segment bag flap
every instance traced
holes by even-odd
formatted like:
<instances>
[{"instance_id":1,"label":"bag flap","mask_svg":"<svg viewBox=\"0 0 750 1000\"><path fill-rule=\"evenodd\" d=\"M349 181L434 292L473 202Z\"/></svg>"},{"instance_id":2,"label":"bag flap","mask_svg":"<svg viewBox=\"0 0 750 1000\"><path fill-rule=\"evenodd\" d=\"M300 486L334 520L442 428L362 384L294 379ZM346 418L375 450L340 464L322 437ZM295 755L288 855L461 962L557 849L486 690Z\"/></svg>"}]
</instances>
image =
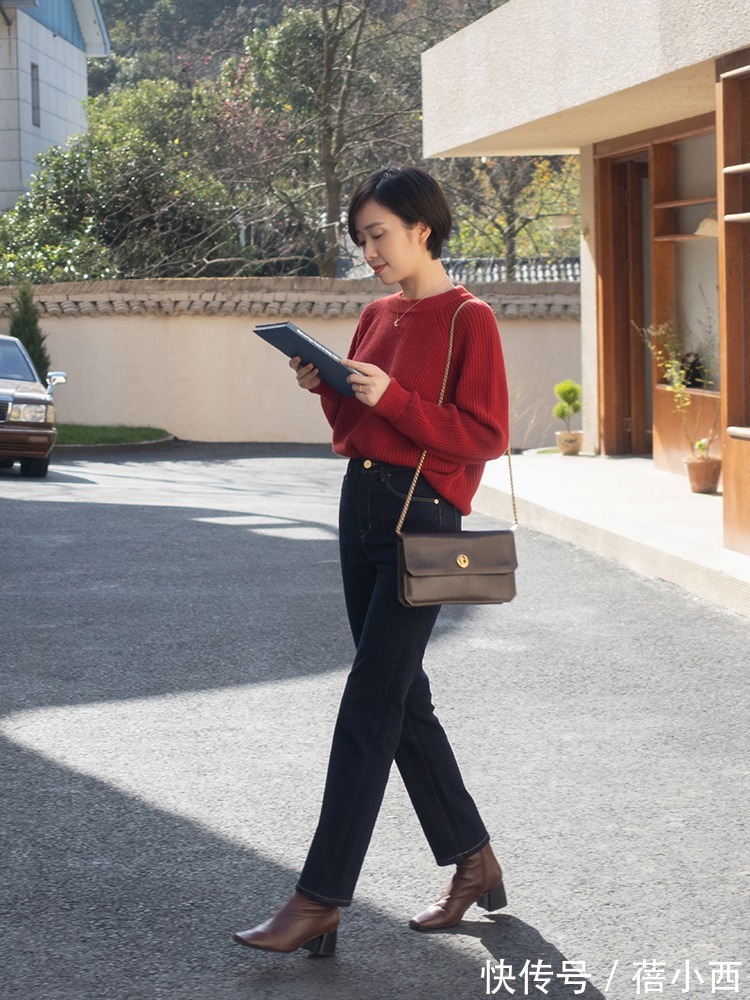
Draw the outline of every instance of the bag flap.
<instances>
[{"instance_id":1,"label":"bag flap","mask_svg":"<svg viewBox=\"0 0 750 1000\"><path fill-rule=\"evenodd\" d=\"M498 574L513 573L517 567L514 533L510 530L492 531L437 533L403 533L401 537L403 561L406 570L411 576L459 575L463 573L476 574Z\"/></svg>"}]
</instances>

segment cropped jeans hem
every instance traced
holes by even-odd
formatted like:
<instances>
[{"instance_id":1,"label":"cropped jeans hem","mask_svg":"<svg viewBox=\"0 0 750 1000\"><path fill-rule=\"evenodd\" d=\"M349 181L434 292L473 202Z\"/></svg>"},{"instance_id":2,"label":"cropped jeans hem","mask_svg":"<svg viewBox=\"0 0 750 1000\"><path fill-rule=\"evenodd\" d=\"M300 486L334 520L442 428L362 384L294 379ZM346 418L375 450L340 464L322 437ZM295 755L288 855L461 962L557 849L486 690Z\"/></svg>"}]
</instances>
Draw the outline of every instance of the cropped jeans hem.
<instances>
[{"instance_id":1,"label":"cropped jeans hem","mask_svg":"<svg viewBox=\"0 0 750 1000\"><path fill-rule=\"evenodd\" d=\"M346 907L351 905L352 900L332 899L321 895L306 889L299 883L296 886L296 891L301 895L311 900L325 905L341 907Z\"/></svg>"},{"instance_id":2,"label":"cropped jeans hem","mask_svg":"<svg viewBox=\"0 0 750 1000\"><path fill-rule=\"evenodd\" d=\"M490 841L490 837L487 833L479 843L479 844L467 850L453 855L445 859L436 859L436 863L440 866L447 866L459 863L480 852Z\"/></svg>"}]
</instances>

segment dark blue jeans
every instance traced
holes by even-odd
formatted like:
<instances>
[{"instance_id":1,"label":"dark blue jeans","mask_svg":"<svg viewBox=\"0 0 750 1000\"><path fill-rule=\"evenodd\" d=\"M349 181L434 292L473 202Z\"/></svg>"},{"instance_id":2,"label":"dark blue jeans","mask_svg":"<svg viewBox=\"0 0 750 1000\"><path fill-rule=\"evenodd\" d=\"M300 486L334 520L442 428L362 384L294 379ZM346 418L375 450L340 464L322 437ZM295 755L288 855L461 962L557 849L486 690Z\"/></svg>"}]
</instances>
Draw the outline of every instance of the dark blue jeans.
<instances>
[{"instance_id":1,"label":"dark blue jeans","mask_svg":"<svg viewBox=\"0 0 750 1000\"><path fill-rule=\"evenodd\" d=\"M346 605L357 652L344 689L334 733L320 818L297 888L304 895L317 901L344 906L350 904L383 797L394 759L438 865L451 865L479 851L490 840L476 807L464 785L451 747L433 708L429 682L422 665L423 656L440 607L406 608L397 599L395 528L414 470L377 463L366 469L362 460L351 460L343 483L340 508L340 551ZM403 529L415 531L444 531L460 529L461 512L441 498L421 476Z\"/></svg>"}]
</instances>

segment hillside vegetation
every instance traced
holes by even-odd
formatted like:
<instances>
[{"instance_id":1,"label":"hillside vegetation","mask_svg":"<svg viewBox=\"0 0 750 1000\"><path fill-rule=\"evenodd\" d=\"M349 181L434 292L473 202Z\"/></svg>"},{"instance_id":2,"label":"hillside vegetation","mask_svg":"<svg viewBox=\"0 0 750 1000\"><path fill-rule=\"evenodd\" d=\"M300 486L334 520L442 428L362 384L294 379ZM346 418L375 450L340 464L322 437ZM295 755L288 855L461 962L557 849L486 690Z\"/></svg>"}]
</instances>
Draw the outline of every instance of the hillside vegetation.
<instances>
[{"instance_id":1,"label":"hillside vegetation","mask_svg":"<svg viewBox=\"0 0 750 1000\"><path fill-rule=\"evenodd\" d=\"M495 0L312 0L287 3L180 0L100 0L114 48L110 59L90 62L89 133L43 154L29 194L0 219L0 283L118 277L305 274L332 276L346 274L356 257L341 224L350 192L365 174L384 162L421 163L420 52L500 4ZM511 276L517 257L575 255L578 231L554 229L550 219L577 210L577 161L572 156L437 160L427 165L448 188L458 225L448 251L455 256L506 257Z\"/></svg>"}]
</instances>

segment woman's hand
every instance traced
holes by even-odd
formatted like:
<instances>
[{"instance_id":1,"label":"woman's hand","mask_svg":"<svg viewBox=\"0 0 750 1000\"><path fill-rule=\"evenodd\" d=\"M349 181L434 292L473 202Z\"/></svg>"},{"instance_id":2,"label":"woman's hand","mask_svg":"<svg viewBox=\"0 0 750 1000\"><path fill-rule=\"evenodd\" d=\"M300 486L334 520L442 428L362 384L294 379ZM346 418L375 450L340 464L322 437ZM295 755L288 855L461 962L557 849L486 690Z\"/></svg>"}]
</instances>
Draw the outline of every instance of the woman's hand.
<instances>
[{"instance_id":1,"label":"woman's hand","mask_svg":"<svg viewBox=\"0 0 750 1000\"><path fill-rule=\"evenodd\" d=\"M318 369L311 364L301 365L301 357L296 357L289 360L289 365L295 372L298 384L302 388L308 390L314 390L319 386L321 381L318 377Z\"/></svg>"},{"instance_id":2,"label":"woman's hand","mask_svg":"<svg viewBox=\"0 0 750 1000\"><path fill-rule=\"evenodd\" d=\"M357 399L365 405L373 407L379 402L391 381L390 376L381 369L372 364L343 358L342 363L350 367L357 369L357 373L350 375L347 380L354 388Z\"/></svg>"}]
</instances>

